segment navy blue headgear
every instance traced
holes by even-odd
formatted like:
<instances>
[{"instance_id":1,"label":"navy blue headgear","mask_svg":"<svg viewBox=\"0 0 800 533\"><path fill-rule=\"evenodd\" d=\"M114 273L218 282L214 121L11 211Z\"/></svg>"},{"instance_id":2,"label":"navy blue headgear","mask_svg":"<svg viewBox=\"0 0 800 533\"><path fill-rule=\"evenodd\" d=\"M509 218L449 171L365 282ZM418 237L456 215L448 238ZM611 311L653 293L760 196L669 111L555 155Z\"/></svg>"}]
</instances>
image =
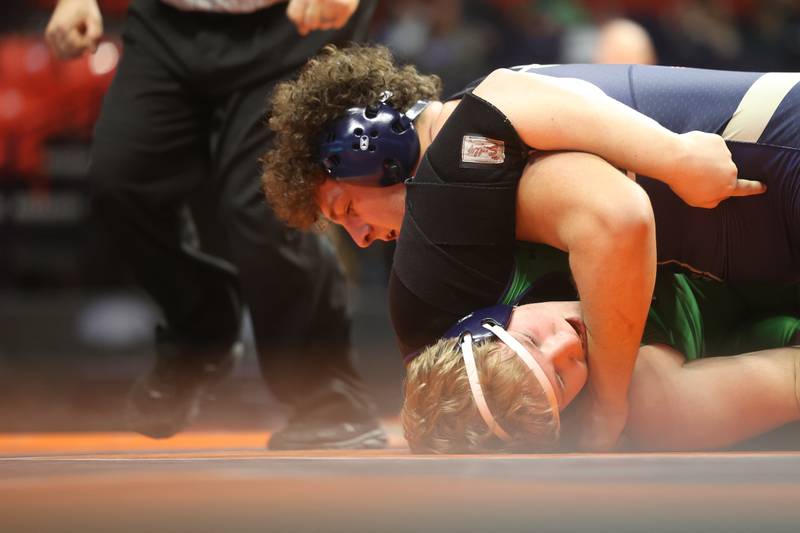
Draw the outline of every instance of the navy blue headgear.
<instances>
[{"instance_id":1,"label":"navy blue headgear","mask_svg":"<svg viewBox=\"0 0 800 533\"><path fill-rule=\"evenodd\" d=\"M494 336L492 332L483 327L483 324L489 324L498 325L506 329L508 328L514 308L512 305L498 304L493 306L488 307L477 310L463 317L452 326L442 335L441 339L455 338L460 340L465 333L470 333L472 337L473 343ZM404 364L407 365L417 356L423 351L418 350L404 357Z\"/></svg>"},{"instance_id":2,"label":"navy blue headgear","mask_svg":"<svg viewBox=\"0 0 800 533\"><path fill-rule=\"evenodd\" d=\"M329 176L336 179L371 186L387 186L399 183L411 176L419 156L420 144L413 123L429 102L421 100L403 114L387 102L392 95L391 91L383 91L378 105L349 108L343 117L335 121L327 128L322 137L319 156L322 164Z\"/></svg>"}]
</instances>

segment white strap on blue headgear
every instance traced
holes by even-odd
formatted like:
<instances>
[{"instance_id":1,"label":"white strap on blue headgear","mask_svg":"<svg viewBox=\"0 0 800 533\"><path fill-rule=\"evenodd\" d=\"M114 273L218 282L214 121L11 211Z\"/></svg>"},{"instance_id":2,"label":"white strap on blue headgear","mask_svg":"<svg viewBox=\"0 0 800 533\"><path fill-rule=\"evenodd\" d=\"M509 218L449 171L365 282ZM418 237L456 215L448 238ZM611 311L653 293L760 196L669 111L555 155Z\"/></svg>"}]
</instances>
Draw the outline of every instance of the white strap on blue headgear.
<instances>
[{"instance_id":1,"label":"white strap on blue headgear","mask_svg":"<svg viewBox=\"0 0 800 533\"><path fill-rule=\"evenodd\" d=\"M473 349L472 336L469 332L463 335L460 345L472 395L480 415L493 434L502 440L507 442L513 440L510 434L503 429L492 414L484 395L480 382ZM513 351L533 373L543 390L548 400L557 428L561 427L558 401L553 386L541 366L522 344L500 325L486 323L481 326L493 333L496 337Z\"/></svg>"}]
</instances>

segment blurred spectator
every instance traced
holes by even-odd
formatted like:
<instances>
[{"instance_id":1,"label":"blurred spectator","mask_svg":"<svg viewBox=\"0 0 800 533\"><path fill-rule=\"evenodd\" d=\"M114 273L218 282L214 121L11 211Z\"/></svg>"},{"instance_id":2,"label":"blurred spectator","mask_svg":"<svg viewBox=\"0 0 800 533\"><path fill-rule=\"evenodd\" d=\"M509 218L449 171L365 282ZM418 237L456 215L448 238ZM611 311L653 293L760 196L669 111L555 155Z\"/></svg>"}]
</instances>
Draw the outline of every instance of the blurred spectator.
<instances>
[{"instance_id":1,"label":"blurred spectator","mask_svg":"<svg viewBox=\"0 0 800 533\"><path fill-rule=\"evenodd\" d=\"M566 26L572 26L583 20L582 14L565 9L545 9L537 2L529 2L517 0L490 0L486 2L492 11L495 40L493 48L490 52L490 67L504 67L534 63L554 63L559 61L561 43ZM552 5L557 2L548 2Z\"/></svg>"},{"instance_id":2,"label":"blurred spectator","mask_svg":"<svg viewBox=\"0 0 800 533\"><path fill-rule=\"evenodd\" d=\"M486 25L465 16L465 2L461 0L404 0L391 4L389 20L385 27L379 30L378 39L389 47L399 60L414 63L421 70L438 74L443 80L446 91L457 88L483 74L489 51L487 44L489 37Z\"/></svg>"},{"instance_id":3,"label":"blurred spectator","mask_svg":"<svg viewBox=\"0 0 800 533\"><path fill-rule=\"evenodd\" d=\"M615 19L603 24L600 28L594 56L594 62L604 64L655 64L657 60L652 40L645 29L634 21L626 19Z\"/></svg>"}]
</instances>

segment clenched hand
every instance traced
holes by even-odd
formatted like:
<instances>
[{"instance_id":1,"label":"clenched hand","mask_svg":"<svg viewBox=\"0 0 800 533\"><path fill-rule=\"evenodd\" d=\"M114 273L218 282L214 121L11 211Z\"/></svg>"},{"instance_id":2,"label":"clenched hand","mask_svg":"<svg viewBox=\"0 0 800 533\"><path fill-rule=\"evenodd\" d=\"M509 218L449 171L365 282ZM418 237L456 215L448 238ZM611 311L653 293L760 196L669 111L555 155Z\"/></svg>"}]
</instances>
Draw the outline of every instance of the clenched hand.
<instances>
[{"instance_id":1,"label":"clenched hand","mask_svg":"<svg viewBox=\"0 0 800 533\"><path fill-rule=\"evenodd\" d=\"M45 31L45 39L53 53L62 60L77 57L88 51L94 52L103 34L102 16L95 0L60 0L53 13Z\"/></svg>"},{"instance_id":2,"label":"clenched hand","mask_svg":"<svg viewBox=\"0 0 800 533\"><path fill-rule=\"evenodd\" d=\"M287 16L295 25L299 33L304 36L313 31L320 30L338 29L345 25L358 6L360 0L290 0L287 9Z\"/></svg>"}]
</instances>

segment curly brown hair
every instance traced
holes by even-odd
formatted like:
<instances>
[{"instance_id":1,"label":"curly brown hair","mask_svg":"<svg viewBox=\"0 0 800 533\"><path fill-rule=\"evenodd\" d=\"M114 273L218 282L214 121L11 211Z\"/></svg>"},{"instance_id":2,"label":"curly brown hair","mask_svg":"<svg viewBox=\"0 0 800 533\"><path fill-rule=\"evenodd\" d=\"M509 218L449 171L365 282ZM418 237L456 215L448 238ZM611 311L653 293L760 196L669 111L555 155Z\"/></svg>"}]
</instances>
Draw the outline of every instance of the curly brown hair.
<instances>
[{"instance_id":1,"label":"curly brown hair","mask_svg":"<svg viewBox=\"0 0 800 533\"><path fill-rule=\"evenodd\" d=\"M387 48L378 46L352 45L341 49L329 44L303 68L296 80L283 82L277 85L272 95L272 114L268 125L276 133L273 148L262 157L263 168L262 183L267 199L277 216L292 226L306 230L318 220L319 212L315 199L315 192L326 176L318 160L317 152L321 134L326 125L343 115L348 108L375 104L384 90L393 91L391 103L400 109L406 109L418 100L439 98L442 83L437 76L420 74L414 66L398 66Z\"/></svg>"},{"instance_id":2,"label":"curly brown hair","mask_svg":"<svg viewBox=\"0 0 800 533\"><path fill-rule=\"evenodd\" d=\"M513 441L505 442L496 437L483 421L473 399L457 339L443 339L426 349L408 365L404 387L404 401L401 416L405 437L413 453L439 453L531 452L553 449L559 440L558 426L549 403L540 384L520 359L503 343L491 341L476 345L474 349L480 382L487 402L499 425L512 435Z\"/></svg>"}]
</instances>

